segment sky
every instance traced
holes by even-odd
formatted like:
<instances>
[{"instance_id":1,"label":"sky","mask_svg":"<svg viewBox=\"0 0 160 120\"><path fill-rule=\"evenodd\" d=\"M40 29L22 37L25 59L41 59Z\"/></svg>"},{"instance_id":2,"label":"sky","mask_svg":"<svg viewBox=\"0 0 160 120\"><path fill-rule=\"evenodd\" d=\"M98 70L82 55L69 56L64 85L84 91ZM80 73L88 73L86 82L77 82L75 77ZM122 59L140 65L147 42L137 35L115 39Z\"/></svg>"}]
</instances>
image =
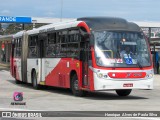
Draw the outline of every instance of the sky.
<instances>
[{"instance_id":1,"label":"sky","mask_svg":"<svg viewBox=\"0 0 160 120\"><path fill-rule=\"evenodd\" d=\"M160 21L160 0L0 0L0 16L22 16L37 17L41 17L60 18L62 14L62 18L75 18L91 16L104 16L119 17L124 18L128 20L135 21ZM61 11L62 9L62 13L61 15Z\"/></svg>"}]
</instances>

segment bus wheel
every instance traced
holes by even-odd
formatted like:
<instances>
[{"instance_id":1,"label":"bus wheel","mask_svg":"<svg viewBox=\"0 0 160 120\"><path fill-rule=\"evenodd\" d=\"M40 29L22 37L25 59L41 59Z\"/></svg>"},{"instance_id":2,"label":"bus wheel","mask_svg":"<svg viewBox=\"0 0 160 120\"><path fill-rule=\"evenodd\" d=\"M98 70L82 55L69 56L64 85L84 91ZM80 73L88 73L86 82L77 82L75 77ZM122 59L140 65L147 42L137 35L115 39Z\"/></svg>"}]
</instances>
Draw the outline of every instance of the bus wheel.
<instances>
[{"instance_id":1,"label":"bus wheel","mask_svg":"<svg viewBox=\"0 0 160 120\"><path fill-rule=\"evenodd\" d=\"M20 84L22 82L16 79L16 70L14 70L15 77L14 75L15 79L15 83L17 84Z\"/></svg>"},{"instance_id":2,"label":"bus wheel","mask_svg":"<svg viewBox=\"0 0 160 120\"><path fill-rule=\"evenodd\" d=\"M15 81L16 84L21 84L21 81L17 80L16 78Z\"/></svg>"},{"instance_id":3,"label":"bus wheel","mask_svg":"<svg viewBox=\"0 0 160 120\"><path fill-rule=\"evenodd\" d=\"M72 93L76 96L77 96L81 97L85 95L85 91L79 90L78 83L78 78L76 74L72 76L71 81L71 87Z\"/></svg>"},{"instance_id":4,"label":"bus wheel","mask_svg":"<svg viewBox=\"0 0 160 120\"><path fill-rule=\"evenodd\" d=\"M37 78L35 70L32 75L32 82L33 88L37 90L41 88L40 87L37 83Z\"/></svg>"},{"instance_id":5,"label":"bus wheel","mask_svg":"<svg viewBox=\"0 0 160 120\"><path fill-rule=\"evenodd\" d=\"M116 93L120 96L127 96L131 93L132 89L123 89L121 90L116 90Z\"/></svg>"}]
</instances>

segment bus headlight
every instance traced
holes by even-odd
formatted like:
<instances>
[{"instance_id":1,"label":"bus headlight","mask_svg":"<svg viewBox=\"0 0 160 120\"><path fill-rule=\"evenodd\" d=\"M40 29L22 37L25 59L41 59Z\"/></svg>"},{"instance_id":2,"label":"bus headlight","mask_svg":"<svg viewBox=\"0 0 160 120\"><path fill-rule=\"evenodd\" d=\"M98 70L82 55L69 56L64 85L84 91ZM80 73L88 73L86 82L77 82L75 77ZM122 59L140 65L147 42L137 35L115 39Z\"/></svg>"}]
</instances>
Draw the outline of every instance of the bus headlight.
<instances>
[{"instance_id":1,"label":"bus headlight","mask_svg":"<svg viewBox=\"0 0 160 120\"><path fill-rule=\"evenodd\" d=\"M102 73L98 73L98 77L101 78L103 77L103 74Z\"/></svg>"},{"instance_id":2,"label":"bus headlight","mask_svg":"<svg viewBox=\"0 0 160 120\"><path fill-rule=\"evenodd\" d=\"M104 78L104 79L108 77L108 75L106 74L101 73L97 73L97 76L100 78Z\"/></svg>"},{"instance_id":3,"label":"bus headlight","mask_svg":"<svg viewBox=\"0 0 160 120\"><path fill-rule=\"evenodd\" d=\"M147 78L152 78L153 77L153 73L149 73L148 75L147 73Z\"/></svg>"}]
</instances>

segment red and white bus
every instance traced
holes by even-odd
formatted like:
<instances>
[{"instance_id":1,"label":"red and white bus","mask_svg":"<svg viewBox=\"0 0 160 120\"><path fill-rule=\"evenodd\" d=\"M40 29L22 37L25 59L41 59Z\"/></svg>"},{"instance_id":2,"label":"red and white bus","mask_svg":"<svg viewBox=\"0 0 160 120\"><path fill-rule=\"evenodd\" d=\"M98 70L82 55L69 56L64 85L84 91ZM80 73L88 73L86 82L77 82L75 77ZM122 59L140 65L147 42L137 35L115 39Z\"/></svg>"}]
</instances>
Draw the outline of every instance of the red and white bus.
<instances>
[{"instance_id":1,"label":"red and white bus","mask_svg":"<svg viewBox=\"0 0 160 120\"><path fill-rule=\"evenodd\" d=\"M27 31L23 31L19 32L13 36L12 44L11 61L11 74L15 79L17 83L23 82L28 83L32 83L34 88L37 89L42 85L59 87L66 88L70 88L75 96L83 96L86 91L96 91L115 90L119 96L125 96L129 95L132 89L153 89L153 68L149 46L149 45L142 31L138 25L132 23L120 18L100 17L87 17L85 18L79 18L76 20L68 22L59 22L61 23L47 25L39 28Z\"/></svg>"}]
</instances>

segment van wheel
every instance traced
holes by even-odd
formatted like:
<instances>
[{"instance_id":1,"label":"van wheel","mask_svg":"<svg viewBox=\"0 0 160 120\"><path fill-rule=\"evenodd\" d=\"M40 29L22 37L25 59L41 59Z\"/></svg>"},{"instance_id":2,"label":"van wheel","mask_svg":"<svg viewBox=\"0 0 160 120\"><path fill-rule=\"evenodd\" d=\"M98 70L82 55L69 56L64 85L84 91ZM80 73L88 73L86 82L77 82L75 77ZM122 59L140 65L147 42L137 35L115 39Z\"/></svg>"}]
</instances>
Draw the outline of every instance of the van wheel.
<instances>
[{"instance_id":1,"label":"van wheel","mask_svg":"<svg viewBox=\"0 0 160 120\"><path fill-rule=\"evenodd\" d=\"M78 78L76 74L72 76L71 81L71 88L73 95L78 96L80 97L85 96L85 91L79 90L78 82Z\"/></svg>"},{"instance_id":2,"label":"van wheel","mask_svg":"<svg viewBox=\"0 0 160 120\"><path fill-rule=\"evenodd\" d=\"M132 89L123 89L121 90L116 90L116 93L120 96L127 96L131 93Z\"/></svg>"},{"instance_id":3,"label":"van wheel","mask_svg":"<svg viewBox=\"0 0 160 120\"><path fill-rule=\"evenodd\" d=\"M35 70L32 75L32 82L33 88L37 90L40 89L40 85L37 84L37 76Z\"/></svg>"}]
</instances>

